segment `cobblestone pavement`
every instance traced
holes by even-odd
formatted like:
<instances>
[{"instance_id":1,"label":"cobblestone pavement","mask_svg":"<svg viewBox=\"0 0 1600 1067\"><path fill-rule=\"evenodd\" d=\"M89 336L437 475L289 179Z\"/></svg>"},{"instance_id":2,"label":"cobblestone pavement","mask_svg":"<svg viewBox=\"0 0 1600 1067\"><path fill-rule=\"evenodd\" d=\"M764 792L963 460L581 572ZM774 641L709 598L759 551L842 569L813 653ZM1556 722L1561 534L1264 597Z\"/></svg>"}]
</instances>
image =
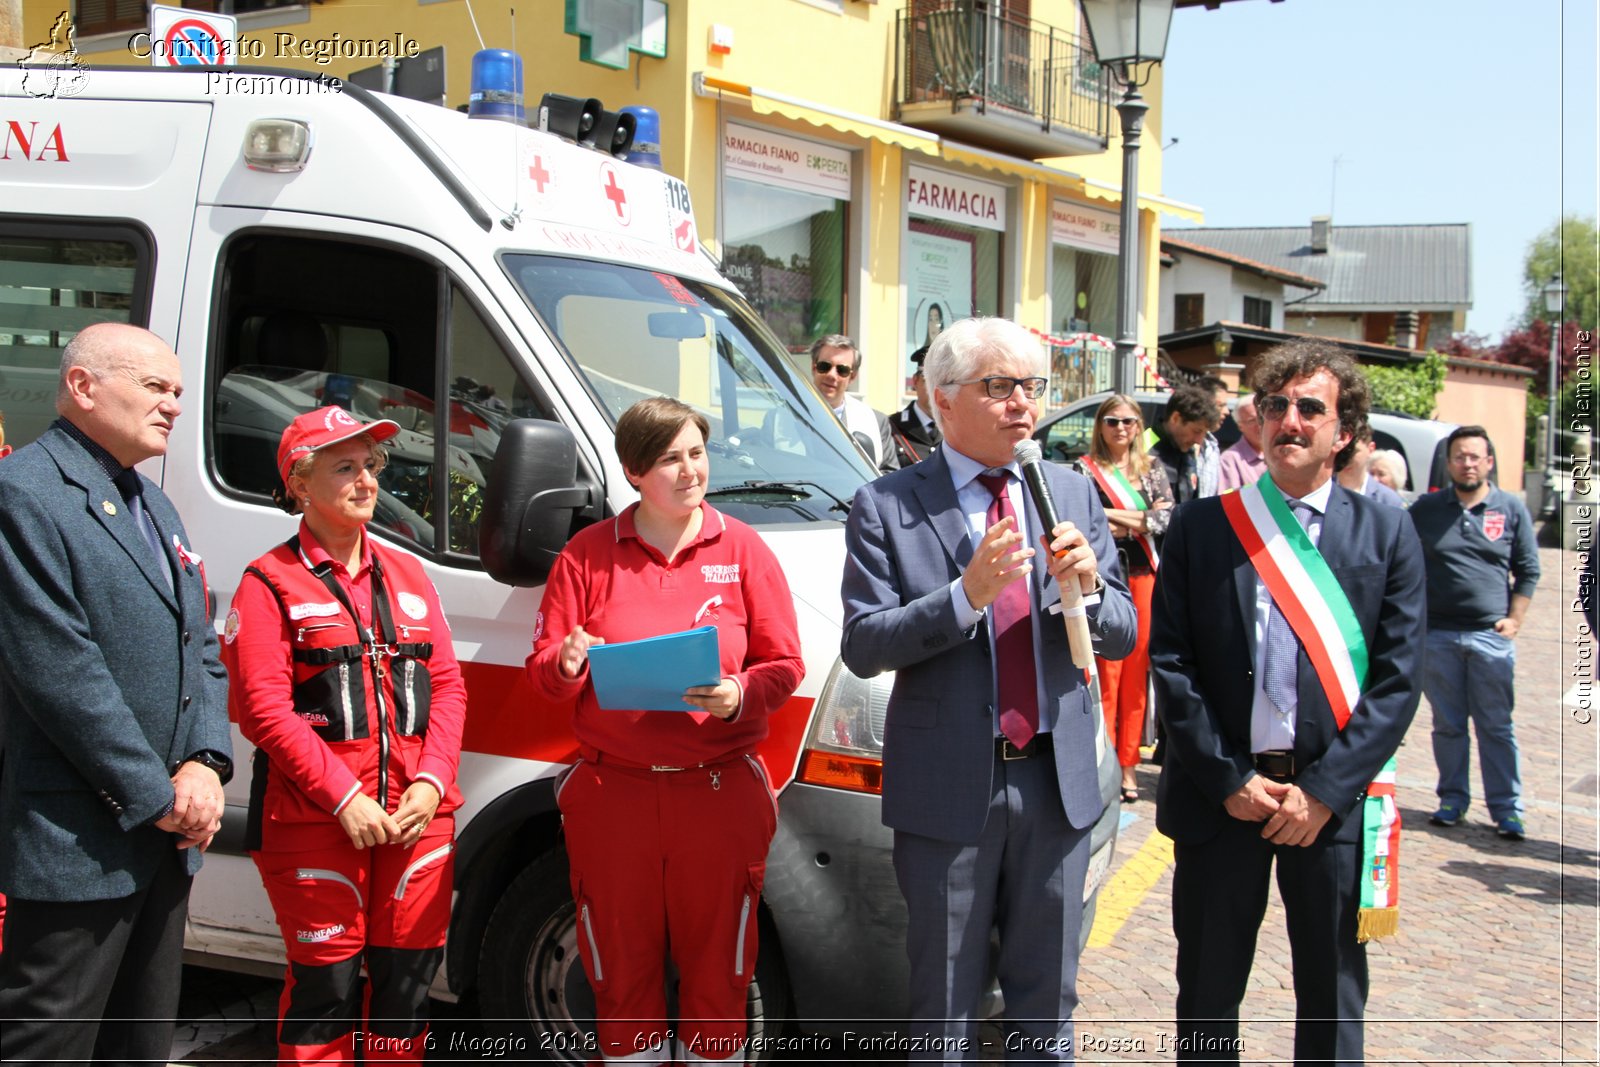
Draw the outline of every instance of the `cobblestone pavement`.
<instances>
[{"instance_id":1,"label":"cobblestone pavement","mask_svg":"<svg viewBox=\"0 0 1600 1067\"><path fill-rule=\"evenodd\" d=\"M1575 553L1541 550L1543 577L1517 646L1516 717L1529 839L1519 843L1498 838L1481 802L1481 782L1474 770L1475 803L1462 825L1446 830L1427 823L1435 804L1430 711L1425 701L1398 757L1398 793L1403 821L1400 934L1369 946L1371 989L1366 1030L1366 1056L1371 1063L1466 1064L1596 1063L1597 1052L1597 742L1600 708L1575 706L1577 697L1595 705L1593 642L1580 632L1581 616L1570 610L1576 590ZM1153 803L1135 805L1136 821L1124 827L1111 903L1122 903L1122 889L1148 884L1149 891L1119 909L1102 897L1101 918L1082 964L1079 1058L1087 1062L1164 1062L1173 1059L1161 1042L1172 1030L1175 949L1170 928L1170 843L1153 830ZM1294 1007L1282 906L1273 893L1243 1011L1243 1060L1283 1064L1291 1059ZM1155 768L1141 770L1141 794L1154 797Z\"/></svg>"},{"instance_id":2,"label":"cobblestone pavement","mask_svg":"<svg viewBox=\"0 0 1600 1067\"><path fill-rule=\"evenodd\" d=\"M1576 590L1575 553L1541 550L1542 580L1517 646L1517 722L1529 837L1519 844L1498 838L1479 799L1461 826L1446 830L1429 825L1435 779L1429 736L1431 713L1425 702L1399 755L1399 798L1404 824L1400 934L1369 946L1371 985L1365 1047L1370 1064L1597 1064L1597 923L1600 919L1597 761L1600 709L1594 682L1594 644L1579 632L1580 617L1569 609ZM1172 1061L1175 950L1170 927L1170 842L1153 830L1154 767L1140 771L1142 801L1127 810L1116 862L1081 969L1078 1058L1084 1062L1129 1064ZM258 1062L272 1058L271 1022L275 1006L276 986L199 971L195 1004L173 1059L182 1062ZM1242 1026L1243 1061L1278 1065L1291 1060L1294 1006L1282 909L1274 892L1263 927ZM995 1062L1002 1036L990 1026L985 1062ZM461 1009L436 1003L444 1027Z\"/></svg>"}]
</instances>

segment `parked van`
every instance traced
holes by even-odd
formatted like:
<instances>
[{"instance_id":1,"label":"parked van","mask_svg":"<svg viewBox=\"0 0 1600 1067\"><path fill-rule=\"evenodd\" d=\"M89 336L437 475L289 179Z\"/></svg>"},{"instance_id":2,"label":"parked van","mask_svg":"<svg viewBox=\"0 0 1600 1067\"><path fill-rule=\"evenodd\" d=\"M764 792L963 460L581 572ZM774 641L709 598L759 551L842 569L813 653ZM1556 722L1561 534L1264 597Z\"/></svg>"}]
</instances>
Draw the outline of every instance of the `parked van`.
<instances>
[{"instance_id":1,"label":"parked van","mask_svg":"<svg viewBox=\"0 0 1600 1067\"><path fill-rule=\"evenodd\" d=\"M330 402L398 422L372 532L418 557L443 599L468 688L455 897L440 993L479 996L486 1017L530 1019L541 1050L581 1060L572 1031L593 1007L579 958L553 781L576 755L569 708L539 706L524 675L545 572L570 534L635 500L611 447L615 418L636 399L665 392L694 405L710 420L711 504L755 527L773 548L792 583L807 672L762 750L782 796L761 909L761 952L749 1003L756 1037L776 1018L824 1030L906 1015L904 915L879 810L883 721L892 675L862 681L839 662L844 521L854 490L875 474L760 320L701 250L687 188L680 180L506 121L485 120L291 71L92 69L74 96L32 96L15 68L0 71L0 400L11 444L24 445L49 425L61 348L84 325L107 320L143 324L174 344L188 389L167 457L143 465L182 513L223 611L246 563L296 528L270 501L278 434L295 415ZM283 949L259 876L242 848L251 749L237 735L226 819L193 890L186 947L201 962L279 973ZM1095 830L1086 907L1111 861L1117 771L1100 738L1099 781L1109 808Z\"/></svg>"}]
</instances>

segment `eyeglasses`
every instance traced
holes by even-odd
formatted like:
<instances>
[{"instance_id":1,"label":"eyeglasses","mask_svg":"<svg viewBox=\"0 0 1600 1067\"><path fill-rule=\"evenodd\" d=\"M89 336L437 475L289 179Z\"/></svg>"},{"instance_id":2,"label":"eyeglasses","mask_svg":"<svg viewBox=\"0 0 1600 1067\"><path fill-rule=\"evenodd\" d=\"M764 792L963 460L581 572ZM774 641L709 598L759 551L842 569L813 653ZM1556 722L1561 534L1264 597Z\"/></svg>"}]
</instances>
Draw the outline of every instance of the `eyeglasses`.
<instances>
[{"instance_id":1,"label":"eyeglasses","mask_svg":"<svg viewBox=\"0 0 1600 1067\"><path fill-rule=\"evenodd\" d=\"M856 367L819 360L814 363L814 370L819 375L825 375L831 372L836 374L840 377L847 380L854 376Z\"/></svg>"},{"instance_id":2,"label":"eyeglasses","mask_svg":"<svg viewBox=\"0 0 1600 1067\"><path fill-rule=\"evenodd\" d=\"M1322 400L1314 397L1300 397L1293 400L1283 395L1271 395L1262 399L1258 406L1265 419L1280 420L1285 417L1291 404L1297 409L1302 419L1316 419L1325 416L1328 412L1327 404Z\"/></svg>"},{"instance_id":3,"label":"eyeglasses","mask_svg":"<svg viewBox=\"0 0 1600 1067\"><path fill-rule=\"evenodd\" d=\"M1125 417L1120 417L1107 415L1102 417L1102 422L1109 427L1115 428L1134 425L1138 423L1139 419L1133 416Z\"/></svg>"},{"instance_id":4,"label":"eyeglasses","mask_svg":"<svg viewBox=\"0 0 1600 1067\"><path fill-rule=\"evenodd\" d=\"M1019 378L1008 376L990 376L979 379L953 382L954 385L983 384L989 398L999 400L1009 399L1015 390L1020 386L1026 398L1032 400L1043 396L1049 381L1044 377L1033 377Z\"/></svg>"}]
</instances>

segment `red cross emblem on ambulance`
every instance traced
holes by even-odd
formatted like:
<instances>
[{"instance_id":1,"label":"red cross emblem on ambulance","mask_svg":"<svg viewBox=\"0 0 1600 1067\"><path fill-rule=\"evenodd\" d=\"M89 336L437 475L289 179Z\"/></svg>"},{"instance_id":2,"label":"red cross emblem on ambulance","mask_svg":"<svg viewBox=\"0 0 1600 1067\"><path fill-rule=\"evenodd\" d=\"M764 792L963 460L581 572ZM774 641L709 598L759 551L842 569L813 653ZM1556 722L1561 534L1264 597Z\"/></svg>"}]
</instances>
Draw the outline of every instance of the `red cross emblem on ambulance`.
<instances>
[{"instance_id":1,"label":"red cross emblem on ambulance","mask_svg":"<svg viewBox=\"0 0 1600 1067\"><path fill-rule=\"evenodd\" d=\"M607 161L600 164L601 188L602 195L609 201L617 223L623 226L629 225L631 221L631 211L626 192L619 181L617 169Z\"/></svg>"},{"instance_id":2,"label":"red cross emblem on ambulance","mask_svg":"<svg viewBox=\"0 0 1600 1067\"><path fill-rule=\"evenodd\" d=\"M1484 514L1483 533L1489 541L1498 541L1504 534L1506 522L1506 515L1502 511L1486 510Z\"/></svg>"}]
</instances>

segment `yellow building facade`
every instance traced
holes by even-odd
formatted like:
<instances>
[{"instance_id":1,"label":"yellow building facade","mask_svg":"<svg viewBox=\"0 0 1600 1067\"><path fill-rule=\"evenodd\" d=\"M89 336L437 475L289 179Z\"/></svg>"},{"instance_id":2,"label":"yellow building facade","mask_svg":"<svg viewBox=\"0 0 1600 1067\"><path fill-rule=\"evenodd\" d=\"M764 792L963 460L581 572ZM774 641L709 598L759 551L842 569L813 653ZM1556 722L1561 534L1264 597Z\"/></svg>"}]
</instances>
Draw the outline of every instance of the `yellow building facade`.
<instances>
[{"instance_id":1,"label":"yellow building facade","mask_svg":"<svg viewBox=\"0 0 1600 1067\"><path fill-rule=\"evenodd\" d=\"M894 410L908 394L911 354L945 323L972 313L1009 316L1048 337L1077 343L1053 349L1052 403L1110 385L1110 351L1092 337L1114 337L1121 148L1114 102L1121 92L1095 68L1075 0L608 0L538 0L515 7L440 0L279 4L269 0L211 1L195 8L232 8L238 23L238 62L349 75L396 53L406 65L442 46L446 107L467 104L473 55L482 47L511 49L523 58L525 107L532 120L544 92L600 99L609 109L642 104L659 113L661 167L688 183L702 237L798 361L813 337L839 331L859 340L864 371L854 385L874 408ZM150 63L162 45L150 37L141 0L23 0L26 41L48 43L68 2L73 45L87 67ZM1140 343L1155 351L1160 213L1198 219L1196 210L1161 198L1161 75L1158 68L1143 93L1150 103L1140 157Z\"/></svg>"}]
</instances>

